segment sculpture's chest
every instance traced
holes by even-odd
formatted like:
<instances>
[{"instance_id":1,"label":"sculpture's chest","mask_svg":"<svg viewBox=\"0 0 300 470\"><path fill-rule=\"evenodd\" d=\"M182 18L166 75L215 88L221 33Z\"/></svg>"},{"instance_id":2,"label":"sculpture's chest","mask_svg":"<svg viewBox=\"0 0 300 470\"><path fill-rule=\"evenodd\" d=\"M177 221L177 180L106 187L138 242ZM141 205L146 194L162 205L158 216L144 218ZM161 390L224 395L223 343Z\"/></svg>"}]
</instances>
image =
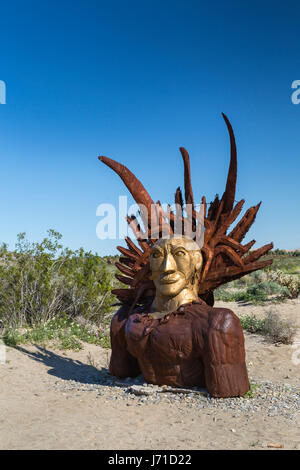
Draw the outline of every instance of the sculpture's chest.
<instances>
[{"instance_id":1,"label":"sculpture's chest","mask_svg":"<svg viewBox=\"0 0 300 470\"><path fill-rule=\"evenodd\" d=\"M149 315L134 314L129 317L126 324L125 331L127 346L130 353L137 357L146 354L149 349L153 357L159 358L164 357L172 361L176 359L187 360L198 356L203 347L207 321L200 316L191 315L187 312L182 315L170 315L167 321L160 321L156 319L152 319Z\"/></svg>"}]
</instances>

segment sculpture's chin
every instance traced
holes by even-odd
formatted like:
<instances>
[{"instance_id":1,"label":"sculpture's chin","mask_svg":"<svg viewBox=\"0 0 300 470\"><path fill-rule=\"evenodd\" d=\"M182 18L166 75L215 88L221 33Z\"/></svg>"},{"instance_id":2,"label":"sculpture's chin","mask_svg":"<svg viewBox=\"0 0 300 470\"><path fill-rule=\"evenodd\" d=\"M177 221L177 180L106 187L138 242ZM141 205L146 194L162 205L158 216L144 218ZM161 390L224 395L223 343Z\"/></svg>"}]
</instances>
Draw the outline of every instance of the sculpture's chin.
<instances>
[{"instance_id":1,"label":"sculpture's chin","mask_svg":"<svg viewBox=\"0 0 300 470\"><path fill-rule=\"evenodd\" d=\"M158 288L157 289L158 294L159 294L163 296L172 298L178 295L186 286L181 281L177 281L177 282L166 284L160 284Z\"/></svg>"}]
</instances>

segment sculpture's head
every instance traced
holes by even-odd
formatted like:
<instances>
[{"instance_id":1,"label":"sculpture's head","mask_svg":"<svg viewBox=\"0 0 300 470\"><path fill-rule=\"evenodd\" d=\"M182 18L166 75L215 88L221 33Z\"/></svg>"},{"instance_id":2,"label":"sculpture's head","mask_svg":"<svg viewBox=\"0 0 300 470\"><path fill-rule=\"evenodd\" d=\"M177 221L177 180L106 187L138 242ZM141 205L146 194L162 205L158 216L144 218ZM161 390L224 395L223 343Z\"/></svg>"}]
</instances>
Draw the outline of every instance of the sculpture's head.
<instances>
[{"instance_id":1,"label":"sculpture's head","mask_svg":"<svg viewBox=\"0 0 300 470\"><path fill-rule=\"evenodd\" d=\"M153 309L170 309L190 300L191 295L183 299L186 291L212 306L214 302L213 291L220 286L271 264L273 259L260 259L274 247L272 243L251 251L255 240L242 244L244 238L256 217L260 204L250 207L232 230L228 231L242 210L244 199L235 204L235 197L237 173L237 156L235 139L232 127L227 117L223 114L230 138L230 161L225 190L221 198L217 194L213 202L208 204L203 196L200 211L196 211L192 187L189 153L182 146L180 150L184 165L184 190L185 202L180 187L176 189L175 198L176 210L165 213L161 203L155 204L145 187L127 167L109 158L102 156L98 158L119 175L129 190L141 210L142 228L135 215L128 215L127 222L138 240L138 246L128 237L126 237L127 248L117 247L123 256L116 264L121 273L116 274L117 279L127 287L114 289L114 293L122 304L130 305L131 311L136 304L147 306L155 288L156 292ZM159 236L163 233L175 235L178 221L187 236L191 231L186 229L191 223L192 232L196 231L195 240L201 239L203 224L205 228L202 250L204 259L200 283L194 282L201 270L202 260L201 253L197 246L183 238L161 239L152 247L153 232ZM149 280L149 254L151 250L150 265L152 272L152 281ZM173 305L163 302L168 298L174 298ZM193 208L191 213L186 210L188 206ZM156 217L152 217L154 205ZM177 296L182 292L180 300ZM204 219L204 224L198 223ZM157 302L159 296L162 302Z\"/></svg>"},{"instance_id":2,"label":"sculpture's head","mask_svg":"<svg viewBox=\"0 0 300 470\"><path fill-rule=\"evenodd\" d=\"M167 239L159 239L153 246L150 253L150 262L151 276L156 288L156 297L164 297L166 300L177 296L184 291L184 298L193 300L198 297L198 281L201 271L203 259L198 245L192 240L185 237L178 238L174 237Z\"/></svg>"}]
</instances>

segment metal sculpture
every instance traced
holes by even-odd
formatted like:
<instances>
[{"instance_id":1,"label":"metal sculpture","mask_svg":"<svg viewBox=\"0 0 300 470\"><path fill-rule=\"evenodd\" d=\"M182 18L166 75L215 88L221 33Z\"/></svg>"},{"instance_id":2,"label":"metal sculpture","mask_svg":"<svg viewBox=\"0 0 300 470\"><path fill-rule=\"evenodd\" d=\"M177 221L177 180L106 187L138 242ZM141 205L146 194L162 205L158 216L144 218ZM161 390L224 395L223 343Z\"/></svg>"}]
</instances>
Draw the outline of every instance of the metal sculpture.
<instances>
[{"instance_id":1,"label":"metal sculpture","mask_svg":"<svg viewBox=\"0 0 300 470\"><path fill-rule=\"evenodd\" d=\"M147 383L164 384L177 387L198 386L206 387L213 397L230 397L243 395L250 389L245 360L244 337L239 318L229 309L213 308L214 300L213 291L219 286L271 264L273 260L259 259L274 247L272 243L250 252L255 240L243 245L242 241L254 221L261 203L250 208L231 231L227 232L242 210L244 199L234 205L237 174L237 155L234 134L228 118L223 114L229 132L231 148L230 162L225 191L221 199L217 195L209 207L203 196L202 203L204 210L204 242L201 250L186 232L180 237L174 237L175 225L180 220L185 228L184 204L181 189L177 188L175 195L175 204L182 210L175 214L170 210L166 216L159 201L155 204L141 182L124 165L102 156L98 158L119 175L140 207L144 228L142 229L135 216L127 216L127 222L137 237L138 247L130 238L126 237L127 248L117 247L122 255L116 265L121 273L115 275L127 288L113 290L122 305L111 322L111 338L112 352L109 371L118 377L137 376L142 372ZM189 156L185 148L180 148L184 164L185 202L191 206L191 225L195 233L199 216L194 204ZM160 238L167 226L169 238ZM157 216L154 222L152 216L154 206Z\"/></svg>"}]
</instances>

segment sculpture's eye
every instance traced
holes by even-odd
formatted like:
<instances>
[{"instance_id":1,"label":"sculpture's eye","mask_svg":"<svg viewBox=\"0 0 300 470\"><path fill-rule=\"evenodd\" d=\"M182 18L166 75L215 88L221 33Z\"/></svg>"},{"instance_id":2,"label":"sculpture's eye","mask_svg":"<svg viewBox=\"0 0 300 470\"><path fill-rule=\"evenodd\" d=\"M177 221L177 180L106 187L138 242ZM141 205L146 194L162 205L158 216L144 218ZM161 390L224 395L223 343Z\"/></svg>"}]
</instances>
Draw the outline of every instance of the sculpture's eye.
<instances>
[{"instance_id":1,"label":"sculpture's eye","mask_svg":"<svg viewBox=\"0 0 300 470\"><path fill-rule=\"evenodd\" d=\"M184 256L186 255L186 252L183 250L179 250L175 252L175 256L181 256L179 257Z\"/></svg>"},{"instance_id":2,"label":"sculpture's eye","mask_svg":"<svg viewBox=\"0 0 300 470\"><path fill-rule=\"evenodd\" d=\"M161 253L159 251L155 251L152 253L152 257L155 258L157 258L161 256Z\"/></svg>"}]
</instances>

